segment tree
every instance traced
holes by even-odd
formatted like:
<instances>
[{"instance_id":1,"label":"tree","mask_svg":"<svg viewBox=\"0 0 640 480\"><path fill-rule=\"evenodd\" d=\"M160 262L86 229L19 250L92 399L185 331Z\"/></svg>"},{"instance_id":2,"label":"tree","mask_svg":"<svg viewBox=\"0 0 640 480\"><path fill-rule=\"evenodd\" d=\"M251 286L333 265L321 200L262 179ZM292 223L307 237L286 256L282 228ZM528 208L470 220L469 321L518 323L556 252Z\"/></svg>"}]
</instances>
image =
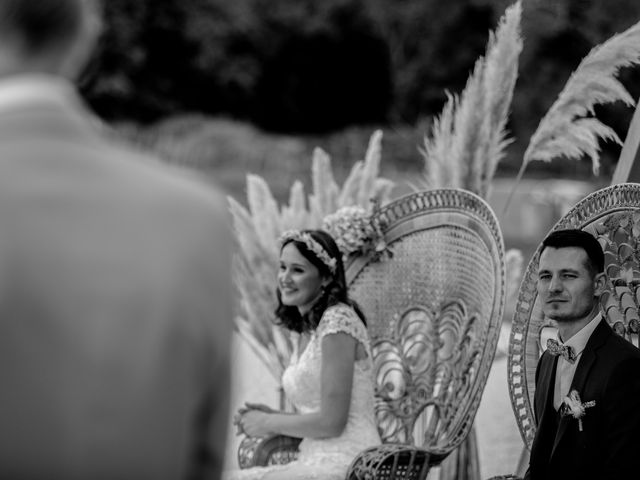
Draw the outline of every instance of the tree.
<instances>
[{"instance_id":1,"label":"tree","mask_svg":"<svg viewBox=\"0 0 640 480\"><path fill-rule=\"evenodd\" d=\"M111 0L104 3L107 26L98 57L88 72L82 91L98 113L108 120L130 120L147 123L187 111L243 119L271 131L324 133L353 124L414 124L439 112L446 99L445 91L461 92L477 58L484 52L489 32L512 0L203 0L138 0ZM583 56L594 46L640 19L640 1L631 0L533 0L524 2L523 33L525 41L510 127L517 141L514 150L524 149L531 133ZM631 113L616 105L598 111L623 137ZM640 94L640 72L630 71L620 74L633 96Z\"/></svg>"},{"instance_id":2,"label":"tree","mask_svg":"<svg viewBox=\"0 0 640 480\"><path fill-rule=\"evenodd\" d=\"M113 0L105 3L106 31L97 60L83 89L90 103L101 115L110 120L131 119L142 122L153 121L168 115L186 111L228 115L253 121L266 128L278 130L321 131L339 128L350 123L385 121L390 97L390 74L386 45L369 13L364 0L268 0L166 0L162 2Z\"/></svg>"}]
</instances>

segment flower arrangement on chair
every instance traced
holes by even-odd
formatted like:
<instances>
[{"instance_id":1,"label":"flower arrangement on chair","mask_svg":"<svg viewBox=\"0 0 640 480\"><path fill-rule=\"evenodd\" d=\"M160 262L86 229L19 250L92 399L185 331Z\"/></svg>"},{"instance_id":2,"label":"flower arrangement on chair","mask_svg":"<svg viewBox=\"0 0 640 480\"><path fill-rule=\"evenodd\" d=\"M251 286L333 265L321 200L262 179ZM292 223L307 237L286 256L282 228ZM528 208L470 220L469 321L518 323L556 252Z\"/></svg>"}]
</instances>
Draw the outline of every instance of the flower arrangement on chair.
<instances>
[{"instance_id":1,"label":"flower arrangement on chair","mask_svg":"<svg viewBox=\"0 0 640 480\"><path fill-rule=\"evenodd\" d=\"M375 215L378 208L377 202L373 202L373 211L367 212L362 206L351 206L343 207L334 213L328 215L323 219L322 228L332 235L342 253L345 264L356 256L367 256L373 253L379 261L384 255L391 257L392 253L385 242L383 231L385 227Z\"/></svg>"}]
</instances>

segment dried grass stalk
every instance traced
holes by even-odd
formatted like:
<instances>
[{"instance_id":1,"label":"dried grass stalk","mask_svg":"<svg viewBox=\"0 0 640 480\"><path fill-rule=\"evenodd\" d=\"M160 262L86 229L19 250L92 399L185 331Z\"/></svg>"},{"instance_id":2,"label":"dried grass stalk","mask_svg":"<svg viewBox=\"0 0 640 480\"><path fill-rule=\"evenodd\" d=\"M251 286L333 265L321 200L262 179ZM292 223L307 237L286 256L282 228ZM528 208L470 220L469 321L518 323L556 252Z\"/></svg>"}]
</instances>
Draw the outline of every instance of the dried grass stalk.
<instances>
[{"instance_id":1,"label":"dried grass stalk","mask_svg":"<svg viewBox=\"0 0 640 480\"><path fill-rule=\"evenodd\" d=\"M621 68L640 63L640 21L622 33L615 35L605 42L593 48L574 71L556 100L540 122L527 147L520 170L505 206L506 210L528 164L534 160L549 162L555 158L581 159L584 154L590 157L594 174L599 173L599 139L611 140L621 145L621 141L613 130L593 116L595 105L621 101L632 107L635 103L629 93L615 77Z\"/></svg>"},{"instance_id":2,"label":"dried grass stalk","mask_svg":"<svg viewBox=\"0 0 640 480\"><path fill-rule=\"evenodd\" d=\"M430 137L426 137L422 152L425 162L426 188L464 188L486 198L498 163L504 158L506 147L512 142L507 137L506 125L518 73L518 62L523 43L520 30L520 23L522 11L521 2L518 1L506 10L495 32L491 31L485 56L478 59L461 95L450 95L440 115L433 123Z\"/></svg>"},{"instance_id":3,"label":"dried grass stalk","mask_svg":"<svg viewBox=\"0 0 640 480\"><path fill-rule=\"evenodd\" d=\"M523 165L535 160L548 161L561 156L578 160L584 153L591 157L594 174L598 172L599 166L598 151L598 138L605 138L621 143L614 131L594 117L584 118L588 115L593 115L595 105L621 101L632 107L635 103L629 93L615 77L620 69L640 62L640 21L624 32L614 36L602 44L593 48L573 73L556 100L542 120L532 137L524 156Z\"/></svg>"}]
</instances>

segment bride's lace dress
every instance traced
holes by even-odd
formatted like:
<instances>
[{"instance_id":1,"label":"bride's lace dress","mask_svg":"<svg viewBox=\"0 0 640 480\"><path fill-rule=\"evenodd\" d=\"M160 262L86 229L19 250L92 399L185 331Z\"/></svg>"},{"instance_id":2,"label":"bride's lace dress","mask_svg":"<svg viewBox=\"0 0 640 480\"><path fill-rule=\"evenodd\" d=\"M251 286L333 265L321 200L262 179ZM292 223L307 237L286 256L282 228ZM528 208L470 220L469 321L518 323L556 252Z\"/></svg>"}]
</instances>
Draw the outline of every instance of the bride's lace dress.
<instances>
[{"instance_id":1,"label":"bride's lace dress","mask_svg":"<svg viewBox=\"0 0 640 480\"><path fill-rule=\"evenodd\" d=\"M323 336L339 333L347 333L364 346L367 356L355 362L351 399L347 423L343 433L337 437L321 439L306 438L300 443L298 460L289 464L281 466L260 467L228 472L222 477L228 480L264 480L268 479L313 480L344 480L348 467L358 453L364 449L381 443L374 420L374 408L372 362L370 342L365 326L352 308L340 303L327 309L302 354L294 353L290 366L285 371L282 378L283 386L287 397L299 413L310 413L320 409L322 351L321 344Z\"/></svg>"}]
</instances>

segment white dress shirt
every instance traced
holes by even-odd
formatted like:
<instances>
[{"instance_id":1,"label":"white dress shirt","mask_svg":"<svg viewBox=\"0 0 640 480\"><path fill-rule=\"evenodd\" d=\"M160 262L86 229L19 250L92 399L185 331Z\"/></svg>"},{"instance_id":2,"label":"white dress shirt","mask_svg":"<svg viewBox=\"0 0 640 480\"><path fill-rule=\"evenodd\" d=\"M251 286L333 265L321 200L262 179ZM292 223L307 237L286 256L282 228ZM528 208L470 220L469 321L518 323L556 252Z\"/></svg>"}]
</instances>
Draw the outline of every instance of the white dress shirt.
<instances>
[{"instance_id":1,"label":"white dress shirt","mask_svg":"<svg viewBox=\"0 0 640 480\"><path fill-rule=\"evenodd\" d=\"M554 391L554 408L558 411L564 399L568 394L576 369L582 354L590 337L602 318L601 314L597 314L593 319L564 343L558 334L558 341L568 346L572 347L575 353L575 360L572 364L563 357L559 355L557 364Z\"/></svg>"}]
</instances>

